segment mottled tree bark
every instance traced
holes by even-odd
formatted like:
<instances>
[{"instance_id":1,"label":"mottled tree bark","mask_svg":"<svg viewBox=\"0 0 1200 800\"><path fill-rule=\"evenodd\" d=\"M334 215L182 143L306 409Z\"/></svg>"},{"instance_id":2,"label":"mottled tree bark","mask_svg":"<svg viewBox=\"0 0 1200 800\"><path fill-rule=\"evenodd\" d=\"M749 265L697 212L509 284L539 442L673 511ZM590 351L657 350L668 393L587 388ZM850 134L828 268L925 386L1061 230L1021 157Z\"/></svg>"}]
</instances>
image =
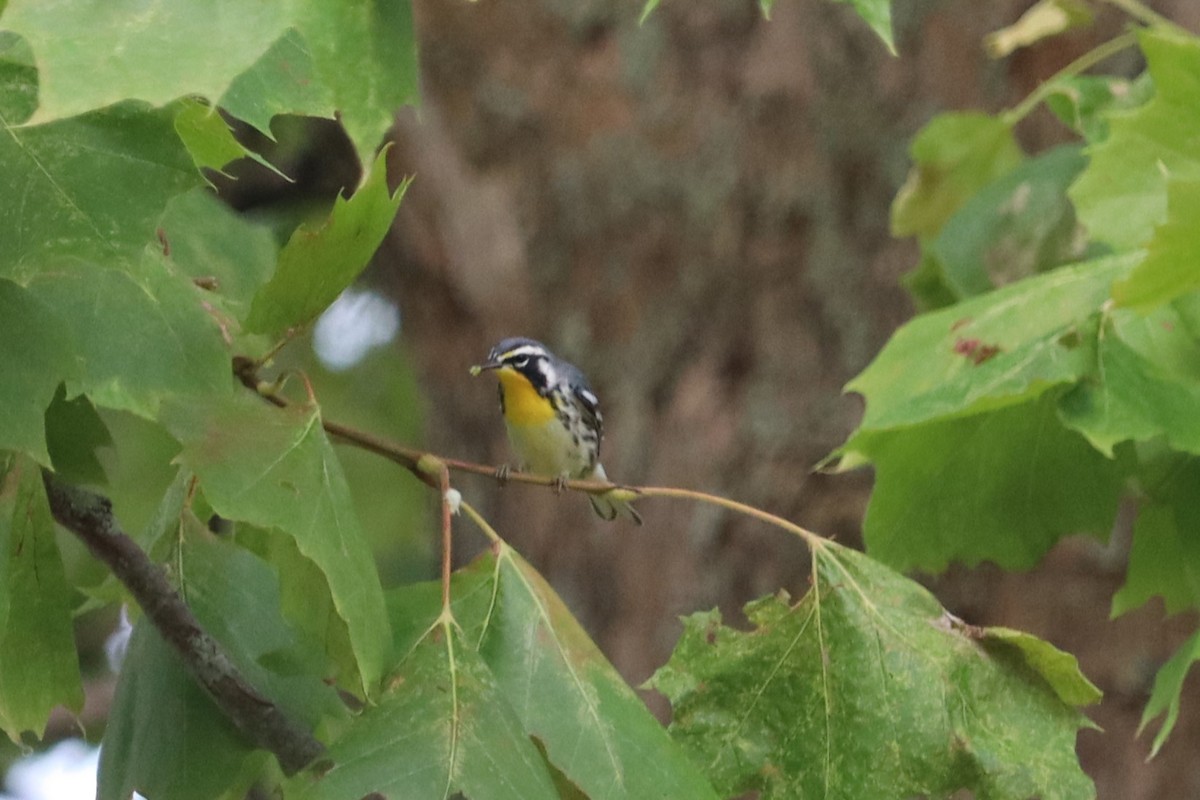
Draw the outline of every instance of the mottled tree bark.
<instances>
[{"instance_id":1,"label":"mottled tree bark","mask_svg":"<svg viewBox=\"0 0 1200 800\"><path fill-rule=\"evenodd\" d=\"M844 542L856 543L870 485L869 473L822 477L811 468L852 430L862 408L840 390L913 311L897 280L916 260L915 246L888 236L888 206L908 167L906 148L915 130L938 111L960 108L1000 111L1123 23L1106 13L1095 28L999 62L988 61L979 42L985 33L1014 21L1029 2L925 1L896 3L898 59L891 56L846 6L811 0L778 0L768 22L752 0L668 0L639 28L640 1L580 0L463 3L417 0L424 98L422 109L398 119L392 167L417 176L380 262L404 310L404 334L430 398L429 445L434 451L497 464L508 459L491 380L471 380L465 371L501 336L537 337L588 372L606 411L605 464L616 481L683 486L713 491L763 507ZM505 536L549 578L626 677L637 684L664 662L680 629L676 616L716 605L735 621L744 601L783 588L798 596L806 590L806 553L798 540L710 509L663 501L643 506L644 528L595 521L582 497L460 480ZM1117 572L1087 547L1065 547L1035 576L957 573L938 582L953 611L970 610L969 622L1012 622L1079 651L1086 669L1105 683L1112 659L1146 660L1151 666L1098 713L1109 734L1081 738L1081 752L1106 797L1150 797L1124 776L1146 753L1131 735L1153 665L1170 653L1171 637L1151 622L1118 655L1107 651L1107 605ZM1064 582L1038 578L1066 563L1079 575L1082 636L1052 611ZM1147 773L1150 787L1183 766L1199 726L1193 725ZM1066 138L1066 132L1041 113L1018 132L1031 151ZM1198 12L1180 0L1159 8L1187 24Z\"/></svg>"}]
</instances>

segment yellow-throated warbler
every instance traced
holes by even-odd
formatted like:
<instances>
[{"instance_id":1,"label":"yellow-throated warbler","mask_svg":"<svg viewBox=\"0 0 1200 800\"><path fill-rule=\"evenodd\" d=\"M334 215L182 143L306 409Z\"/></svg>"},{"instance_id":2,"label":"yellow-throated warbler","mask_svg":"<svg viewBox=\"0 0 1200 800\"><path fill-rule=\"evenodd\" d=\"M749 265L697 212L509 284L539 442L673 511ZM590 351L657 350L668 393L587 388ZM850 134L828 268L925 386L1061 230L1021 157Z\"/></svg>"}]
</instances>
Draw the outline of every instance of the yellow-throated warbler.
<instances>
[{"instance_id":1,"label":"yellow-throated warbler","mask_svg":"<svg viewBox=\"0 0 1200 800\"><path fill-rule=\"evenodd\" d=\"M551 477L609 481L599 460L602 420L598 400L581 371L571 364L556 357L542 343L526 338L506 338L489 351L486 363L472 368L472 374L493 369L499 380L500 404L510 443L522 467L534 473ZM603 519L610 520L623 513L640 525L641 517L627 501L607 495L589 495L593 508Z\"/></svg>"}]
</instances>

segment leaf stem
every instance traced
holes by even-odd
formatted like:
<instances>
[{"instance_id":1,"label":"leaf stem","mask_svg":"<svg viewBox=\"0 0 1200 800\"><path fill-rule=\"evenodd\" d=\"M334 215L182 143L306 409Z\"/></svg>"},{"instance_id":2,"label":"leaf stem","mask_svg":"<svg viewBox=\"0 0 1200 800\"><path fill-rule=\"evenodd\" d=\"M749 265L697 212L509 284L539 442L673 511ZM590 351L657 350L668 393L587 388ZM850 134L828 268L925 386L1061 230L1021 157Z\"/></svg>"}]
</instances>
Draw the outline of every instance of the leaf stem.
<instances>
[{"instance_id":1,"label":"leaf stem","mask_svg":"<svg viewBox=\"0 0 1200 800\"><path fill-rule=\"evenodd\" d=\"M1139 0L1102 0L1123 11L1132 18L1150 27L1159 27L1177 32L1188 33L1186 29L1154 11Z\"/></svg>"},{"instance_id":2,"label":"leaf stem","mask_svg":"<svg viewBox=\"0 0 1200 800\"><path fill-rule=\"evenodd\" d=\"M505 542L481 514L471 505L467 501L463 500L460 507L490 540L494 546L501 547L506 546Z\"/></svg>"},{"instance_id":3,"label":"leaf stem","mask_svg":"<svg viewBox=\"0 0 1200 800\"><path fill-rule=\"evenodd\" d=\"M629 486L621 488L626 488L642 497L657 497L687 499L720 507L757 519L799 536L814 551L824 546L823 537L783 518L749 505L723 497L699 491L672 487L653 487Z\"/></svg>"},{"instance_id":4,"label":"leaf stem","mask_svg":"<svg viewBox=\"0 0 1200 800\"><path fill-rule=\"evenodd\" d=\"M452 511L449 493L451 489L448 467L442 462L439 471L439 479L441 495L442 559L442 605L443 613L449 613L451 600L450 595L450 589L452 566Z\"/></svg>"},{"instance_id":5,"label":"leaf stem","mask_svg":"<svg viewBox=\"0 0 1200 800\"><path fill-rule=\"evenodd\" d=\"M1025 99L1002 115L1003 121L1011 127L1026 117L1049 96L1058 91L1058 84L1064 79L1082 73L1099 63L1137 43L1137 31L1130 31L1092 49L1067 65L1049 79L1040 83ZM1107 0L1112 3L1120 0Z\"/></svg>"},{"instance_id":6,"label":"leaf stem","mask_svg":"<svg viewBox=\"0 0 1200 800\"><path fill-rule=\"evenodd\" d=\"M269 348L267 352L260 357L255 362L256 366L261 366L268 363L288 344L297 336L301 329L298 325L286 330L281 338Z\"/></svg>"}]
</instances>

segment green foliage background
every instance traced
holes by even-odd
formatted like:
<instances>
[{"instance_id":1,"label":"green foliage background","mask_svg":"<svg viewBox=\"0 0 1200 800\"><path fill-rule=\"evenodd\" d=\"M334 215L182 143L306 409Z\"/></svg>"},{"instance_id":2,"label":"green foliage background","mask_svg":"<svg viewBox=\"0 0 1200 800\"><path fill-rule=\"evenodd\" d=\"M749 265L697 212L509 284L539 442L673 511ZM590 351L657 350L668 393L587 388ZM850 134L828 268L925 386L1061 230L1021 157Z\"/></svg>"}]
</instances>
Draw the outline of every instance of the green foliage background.
<instances>
[{"instance_id":1,"label":"green foliage background","mask_svg":"<svg viewBox=\"0 0 1200 800\"><path fill-rule=\"evenodd\" d=\"M378 355L379 395L345 389L287 350L280 358L313 375L314 395L276 409L232 378L232 357L266 358L280 338L307 326L361 273L391 224L405 187L389 185L382 139L396 107L413 102L417 76L410 5L388 0L277 3L14 0L0 6L0 166L10 198L0 206L0 690L0 726L15 742L42 736L51 708L83 704L72 612L130 598L78 553L64 564L41 476L100 487L116 500L119 517L253 684L328 744L327 758L290 778L225 720L146 620L137 621L104 740L99 797L238 797L256 783L291 797L359 797L375 791L421 797L715 798L757 789L764 798L945 796L964 788L991 798L1086 798L1093 793L1073 754L1083 706L1099 697L1070 656L1017 631L970 628L894 569L940 570L952 561L1029 567L1065 534L1109 532L1119 498L1134 493L1141 505L1126 585L1113 602L1117 614L1161 593L1173 611L1200 606L1192 581L1200 426L1200 281L1194 255L1200 193L1200 40L1158 20L1118 44L1141 48L1149 68L1134 86L1069 70L1036 91L1080 137L1080 144L1027 156L1012 132L1031 105L1000 116L956 112L935 118L912 144L913 174L893 207L894 233L919 237L923 259L908 284L925 308L848 387L868 400L863 424L836 454L843 469L870 463L878 476L865 527L869 557L802 533L813 549L812 588L803 598L767 597L747 607L754 631L732 631L714 613L691 616L674 657L649 683L669 697L676 713L669 731L657 723L538 573L503 541L454 576L447 606L436 585L411 581L428 565L428 548L399 562L380 555L384 538L433 539L416 481L336 449L321 425L326 413L411 441L421 409L402 358ZM205 179L242 157L271 166L232 132L233 119L270 136L281 114L331 118L337 113L365 169L324 212L283 236L222 206ZM1180 684L1200 650L1193 638L1162 671L1146 716L1168 712L1156 748L1177 719ZM891 48L890 7L886 0L854 0L851 5ZM402 413L386 423L362 399L371 396ZM203 521L214 513L234 524L218 536Z\"/></svg>"}]
</instances>

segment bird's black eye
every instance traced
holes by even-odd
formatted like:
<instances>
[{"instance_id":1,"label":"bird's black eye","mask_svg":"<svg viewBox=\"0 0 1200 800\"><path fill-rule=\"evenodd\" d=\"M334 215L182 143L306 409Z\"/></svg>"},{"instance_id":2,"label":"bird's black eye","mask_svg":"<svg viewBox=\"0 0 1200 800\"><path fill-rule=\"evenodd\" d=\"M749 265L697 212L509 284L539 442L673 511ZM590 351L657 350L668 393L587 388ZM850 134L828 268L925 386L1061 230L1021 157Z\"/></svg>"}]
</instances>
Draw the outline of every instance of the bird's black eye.
<instances>
[{"instance_id":1,"label":"bird's black eye","mask_svg":"<svg viewBox=\"0 0 1200 800\"><path fill-rule=\"evenodd\" d=\"M513 360L513 366L518 369L522 369L526 367L529 363L529 356L521 356Z\"/></svg>"}]
</instances>

